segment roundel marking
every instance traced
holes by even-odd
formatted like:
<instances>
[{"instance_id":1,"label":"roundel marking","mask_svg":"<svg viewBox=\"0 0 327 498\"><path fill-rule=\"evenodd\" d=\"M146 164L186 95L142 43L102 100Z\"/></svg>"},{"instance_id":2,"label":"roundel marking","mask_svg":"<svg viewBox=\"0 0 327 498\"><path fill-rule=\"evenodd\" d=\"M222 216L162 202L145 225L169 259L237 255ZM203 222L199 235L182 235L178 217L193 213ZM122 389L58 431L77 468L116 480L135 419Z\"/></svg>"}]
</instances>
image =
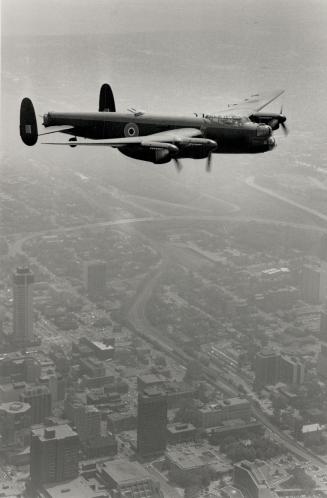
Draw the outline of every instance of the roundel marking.
<instances>
[{"instance_id":1,"label":"roundel marking","mask_svg":"<svg viewBox=\"0 0 327 498\"><path fill-rule=\"evenodd\" d=\"M124 135L127 137L135 137L139 135L139 129L136 123L127 123L124 128Z\"/></svg>"}]
</instances>

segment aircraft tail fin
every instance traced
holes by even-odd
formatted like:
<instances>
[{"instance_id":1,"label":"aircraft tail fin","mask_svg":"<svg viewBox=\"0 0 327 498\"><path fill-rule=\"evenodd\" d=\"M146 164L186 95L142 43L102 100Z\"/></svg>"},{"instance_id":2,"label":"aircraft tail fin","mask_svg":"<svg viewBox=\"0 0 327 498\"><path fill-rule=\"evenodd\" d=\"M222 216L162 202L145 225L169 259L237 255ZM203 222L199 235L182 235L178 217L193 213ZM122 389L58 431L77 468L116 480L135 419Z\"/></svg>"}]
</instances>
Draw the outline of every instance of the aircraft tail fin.
<instances>
[{"instance_id":1,"label":"aircraft tail fin","mask_svg":"<svg viewBox=\"0 0 327 498\"><path fill-rule=\"evenodd\" d=\"M37 141L38 137L38 133L37 122L34 107L32 102L29 98L25 97L21 102L20 113L20 135L22 140L26 145L31 146L35 145Z\"/></svg>"},{"instance_id":2,"label":"aircraft tail fin","mask_svg":"<svg viewBox=\"0 0 327 498\"><path fill-rule=\"evenodd\" d=\"M99 103L99 112L115 112L116 110L115 102L112 90L109 84L105 83L106 84L103 84L100 90Z\"/></svg>"}]
</instances>

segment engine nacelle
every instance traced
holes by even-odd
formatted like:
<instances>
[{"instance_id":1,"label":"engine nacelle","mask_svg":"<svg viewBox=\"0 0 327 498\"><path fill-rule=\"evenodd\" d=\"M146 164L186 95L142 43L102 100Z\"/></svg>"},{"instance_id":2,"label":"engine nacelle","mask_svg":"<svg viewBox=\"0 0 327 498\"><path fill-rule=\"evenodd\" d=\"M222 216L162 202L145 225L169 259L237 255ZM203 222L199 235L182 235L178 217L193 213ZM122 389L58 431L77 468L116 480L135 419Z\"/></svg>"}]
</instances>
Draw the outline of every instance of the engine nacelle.
<instances>
[{"instance_id":1,"label":"engine nacelle","mask_svg":"<svg viewBox=\"0 0 327 498\"><path fill-rule=\"evenodd\" d=\"M208 157L208 156L213 149L216 148L211 145L203 144L190 144L184 146L180 148L180 152L178 156L179 158L183 158L202 159Z\"/></svg>"},{"instance_id":2,"label":"engine nacelle","mask_svg":"<svg viewBox=\"0 0 327 498\"><path fill-rule=\"evenodd\" d=\"M273 129L271 130L276 130L279 128L280 124L282 124L286 121L286 117L282 114L276 113L272 113L268 114L264 113L257 112L259 113L254 113L250 116L250 120L253 122L260 124L264 124L268 125Z\"/></svg>"},{"instance_id":3,"label":"engine nacelle","mask_svg":"<svg viewBox=\"0 0 327 498\"><path fill-rule=\"evenodd\" d=\"M138 147L134 146L130 147L127 146L119 148L119 151L124 155L131 158L149 162L156 164L162 164L167 163L173 158L172 153L168 150L164 148L156 148Z\"/></svg>"}]
</instances>

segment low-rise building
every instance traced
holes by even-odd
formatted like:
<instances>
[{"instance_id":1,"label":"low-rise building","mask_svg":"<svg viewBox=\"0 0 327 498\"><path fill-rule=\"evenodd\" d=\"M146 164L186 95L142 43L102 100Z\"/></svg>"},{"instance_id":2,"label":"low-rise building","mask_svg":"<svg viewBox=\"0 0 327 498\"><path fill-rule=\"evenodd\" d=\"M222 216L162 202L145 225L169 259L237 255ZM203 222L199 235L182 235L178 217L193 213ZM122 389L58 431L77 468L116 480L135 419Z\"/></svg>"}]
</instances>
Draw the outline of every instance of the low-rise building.
<instances>
[{"instance_id":1,"label":"low-rise building","mask_svg":"<svg viewBox=\"0 0 327 498\"><path fill-rule=\"evenodd\" d=\"M188 482L192 479L197 476L200 478L202 474L208 467L207 463L201 458L190 450L189 452L174 450L168 450L166 453L166 457L169 467L170 477L173 482L175 482L181 486L186 486Z\"/></svg>"},{"instance_id":2,"label":"low-rise building","mask_svg":"<svg viewBox=\"0 0 327 498\"><path fill-rule=\"evenodd\" d=\"M137 462L132 462L124 460L114 460L109 462L105 462L99 465L99 471L111 494L115 498L123 498L127 496L142 498L161 498L160 486L159 483L153 481L149 473Z\"/></svg>"},{"instance_id":3,"label":"low-rise building","mask_svg":"<svg viewBox=\"0 0 327 498\"><path fill-rule=\"evenodd\" d=\"M206 428L218 426L225 420L237 419L241 419L245 421L249 421L251 416L251 406L248 400L241 398L231 398L227 399L221 400L216 403L206 405L200 408L195 409L193 413L193 422L197 427Z\"/></svg>"},{"instance_id":4,"label":"low-rise building","mask_svg":"<svg viewBox=\"0 0 327 498\"><path fill-rule=\"evenodd\" d=\"M44 484L37 489L35 498L103 498L108 498L108 494L106 491L102 490L93 489L89 484L83 477L79 476L77 478L59 483L51 484Z\"/></svg>"},{"instance_id":5,"label":"low-rise building","mask_svg":"<svg viewBox=\"0 0 327 498\"><path fill-rule=\"evenodd\" d=\"M168 443L173 444L177 444L191 441L195 441L197 430L193 424L185 423L177 423L175 424L171 424L167 425Z\"/></svg>"},{"instance_id":6,"label":"low-rise building","mask_svg":"<svg viewBox=\"0 0 327 498\"><path fill-rule=\"evenodd\" d=\"M275 496L268 487L264 475L261 471L259 467L255 464L245 460L234 465L234 483L236 487L240 489L246 498L274 498Z\"/></svg>"}]
</instances>

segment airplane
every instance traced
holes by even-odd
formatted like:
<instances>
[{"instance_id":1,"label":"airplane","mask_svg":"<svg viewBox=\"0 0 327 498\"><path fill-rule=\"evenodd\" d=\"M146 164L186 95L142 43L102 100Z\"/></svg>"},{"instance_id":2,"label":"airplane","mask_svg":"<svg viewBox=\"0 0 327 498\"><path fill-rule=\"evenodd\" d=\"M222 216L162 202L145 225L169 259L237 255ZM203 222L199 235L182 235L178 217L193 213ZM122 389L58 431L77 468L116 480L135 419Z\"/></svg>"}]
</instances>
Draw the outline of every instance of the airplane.
<instances>
[{"instance_id":1,"label":"airplane","mask_svg":"<svg viewBox=\"0 0 327 498\"><path fill-rule=\"evenodd\" d=\"M62 142L42 142L49 145L80 146L104 146L116 148L123 154L128 157L157 164L162 164L174 161L177 171L181 170L180 159L185 158L201 159L206 158L206 171L211 172L212 153L258 153L272 150L276 144L272 133L281 126L284 132L289 133L285 124L286 118L281 109L280 113L260 112L269 104L283 94L284 89L264 94L257 93L237 104L230 105L226 110L212 114L194 114L190 116L176 116L147 113L133 108L124 113L116 113L116 104L110 84L104 83L100 90L98 112L48 112L43 115L43 131L39 133L33 102L27 96L22 100L20 110L20 135L23 142L29 146L36 145L39 136L60 132L72 136L69 140ZM77 137L84 137L85 141L77 141Z\"/></svg>"}]
</instances>

